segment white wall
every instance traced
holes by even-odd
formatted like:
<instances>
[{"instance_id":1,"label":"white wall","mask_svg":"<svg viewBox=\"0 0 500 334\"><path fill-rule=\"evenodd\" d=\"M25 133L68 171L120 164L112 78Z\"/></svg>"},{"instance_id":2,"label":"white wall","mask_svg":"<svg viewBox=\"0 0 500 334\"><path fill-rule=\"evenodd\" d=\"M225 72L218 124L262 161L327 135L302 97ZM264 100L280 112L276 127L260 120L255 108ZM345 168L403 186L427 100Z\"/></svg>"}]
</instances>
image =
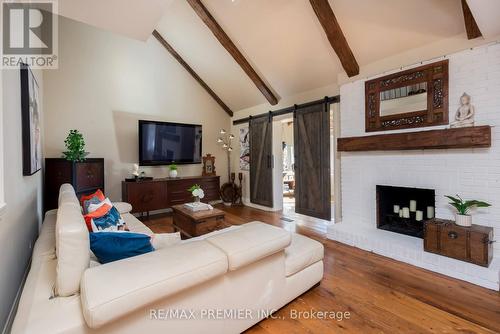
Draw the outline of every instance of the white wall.
<instances>
[{"instance_id":1,"label":"white wall","mask_svg":"<svg viewBox=\"0 0 500 334\"><path fill-rule=\"evenodd\" d=\"M249 171L241 171L239 167L239 157L240 151L239 142L235 142L233 151L231 157L231 167L232 171L243 172L243 200L245 204L257 207L266 210L271 210L275 211L281 209L282 201L282 192L280 192L282 185L282 174L281 170L275 166L282 166L281 133L282 128L280 120L274 120L273 129L273 150L274 164L275 168L273 172L273 176L274 204L273 208L269 208L252 204L250 202L249 175ZM335 96L339 94L338 86L335 84L308 91L295 95L282 98L277 105L273 106L267 103L244 109L235 112L233 120L237 120L243 118L264 113L271 111L289 107L295 104L300 104L324 98L326 96ZM248 123L235 125L231 127L232 133L238 138L239 130L244 127L248 127Z\"/></svg>"},{"instance_id":2,"label":"white wall","mask_svg":"<svg viewBox=\"0 0 500 334\"><path fill-rule=\"evenodd\" d=\"M478 266L467 265L463 262L416 252L402 251L398 248L389 249L377 249L377 245L366 245L381 234L373 234L376 229L376 203L375 188L377 184L436 189L436 217L453 219L453 210L444 196L458 194L466 198L484 200L492 204L491 208L477 210L474 215L474 223L493 227L497 240L500 232L500 44L495 44L453 54L449 56L449 100L450 120L454 119L461 94L465 92L472 96L472 103L476 108L476 125L492 125L492 148L474 149L343 153L341 158L343 214L342 226L331 227L329 237L375 251L408 262L489 287L498 287L498 259L500 255L500 243L494 243L496 261L490 268L494 272L486 272ZM366 135L364 120L364 79L341 86L341 137ZM384 231L377 231L391 236L391 242L416 245L421 248L421 242L417 245L411 238ZM352 232L350 236L342 235L348 230Z\"/></svg>"},{"instance_id":3,"label":"white wall","mask_svg":"<svg viewBox=\"0 0 500 334\"><path fill-rule=\"evenodd\" d=\"M285 142L288 146L292 146L294 145L293 128L293 122L290 122L286 121L288 122L281 123L282 127L282 134L281 138L282 142Z\"/></svg>"},{"instance_id":4,"label":"white wall","mask_svg":"<svg viewBox=\"0 0 500 334\"><path fill-rule=\"evenodd\" d=\"M61 17L59 21L59 70L45 72L45 149L47 157L60 157L64 147L64 139L70 129L79 129L86 139L86 150L90 152L89 157L105 157L106 194L114 200L121 199L121 181L130 174L132 164L138 162L138 146L137 119L146 119L203 124L203 154L210 153L216 156L216 170L223 183L227 178L227 164L226 155L216 143L219 128L230 128L230 118L193 78L167 52L154 38L141 42ZM180 176L201 175L202 164L179 166ZM169 174L166 167L144 168L149 176L161 177Z\"/></svg>"},{"instance_id":5,"label":"white wall","mask_svg":"<svg viewBox=\"0 0 500 334\"><path fill-rule=\"evenodd\" d=\"M20 70L2 70L3 82L2 88L3 121L2 136L5 144L3 155L4 163L5 207L0 214L0 245L2 245L2 254L0 258L0 328L4 327L6 321L28 265L34 241L37 237L42 215L42 170L31 176L23 176L22 153L21 108L20 85ZM40 97L43 103L43 89L42 72L34 71L39 87ZM42 107L42 116L44 111Z\"/></svg>"}]
</instances>

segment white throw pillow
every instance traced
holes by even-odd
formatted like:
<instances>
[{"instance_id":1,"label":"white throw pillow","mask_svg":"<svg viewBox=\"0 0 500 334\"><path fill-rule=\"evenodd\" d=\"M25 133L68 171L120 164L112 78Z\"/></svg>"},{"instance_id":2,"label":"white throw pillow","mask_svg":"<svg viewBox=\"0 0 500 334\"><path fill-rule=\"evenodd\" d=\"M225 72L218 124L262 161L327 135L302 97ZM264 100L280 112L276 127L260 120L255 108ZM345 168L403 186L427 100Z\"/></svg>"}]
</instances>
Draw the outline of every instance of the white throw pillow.
<instances>
[{"instance_id":1,"label":"white throw pillow","mask_svg":"<svg viewBox=\"0 0 500 334\"><path fill-rule=\"evenodd\" d=\"M161 249L164 248L178 244L181 241L180 232L175 232L177 233L163 233L155 234L151 236L151 243L155 250Z\"/></svg>"}]
</instances>

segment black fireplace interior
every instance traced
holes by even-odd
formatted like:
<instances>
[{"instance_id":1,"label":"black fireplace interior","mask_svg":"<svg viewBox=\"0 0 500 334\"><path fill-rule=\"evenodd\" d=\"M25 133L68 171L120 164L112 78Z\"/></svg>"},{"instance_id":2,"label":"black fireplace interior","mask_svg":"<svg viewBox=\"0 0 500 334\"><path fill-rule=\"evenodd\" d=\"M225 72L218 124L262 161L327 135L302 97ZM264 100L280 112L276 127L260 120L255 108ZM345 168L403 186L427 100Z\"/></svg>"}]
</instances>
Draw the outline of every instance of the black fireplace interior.
<instances>
[{"instance_id":1,"label":"black fireplace interior","mask_svg":"<svg viewBox=\"0 0 500 334\"><path fill-rule=\"evenodd\" d=\"M427 207L435 207L435 190L427 189L388 186L377 185L376 189L377 193L377 228L416 237L423 238L423 229L424 221L433 217L428 217L427 212ZM401 209L406 208L410 209L410 200L416 201L416 210L423 211L423 220L417 221L416 212L410 211L410 215L408 218L402 217L399 212L395 214L394 206L398 205Z\"/></svg>"}]
</instances>

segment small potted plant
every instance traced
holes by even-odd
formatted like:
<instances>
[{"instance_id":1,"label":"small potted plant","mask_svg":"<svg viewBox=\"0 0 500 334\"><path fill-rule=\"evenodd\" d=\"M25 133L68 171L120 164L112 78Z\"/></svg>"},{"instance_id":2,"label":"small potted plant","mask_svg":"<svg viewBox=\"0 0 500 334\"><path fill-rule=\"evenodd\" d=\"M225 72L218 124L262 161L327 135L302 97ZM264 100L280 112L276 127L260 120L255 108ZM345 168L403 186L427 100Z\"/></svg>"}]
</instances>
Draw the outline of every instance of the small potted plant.
<instances>
[{"instance_id":1,"label":"small potted plant","mask_svg":"<svg viewBox=\"0 0 500 334\"><path fill-rule=\"evenodd\" d=\"M63 152L63 157L67 160L75 162L84 161L86 156L90 153L85 152L85 143L83 135L77 130L70 130L68 135L64 142L67 150Z\"/></svg>"},{"instance_id":2,"label":"small potted plant","mask_svg":"<svg viewBox=\"0 0 500 334\"><path fill-rule=\"evenodd\" d=\"M455 223L460 226L470 227L472 224L472 217L469 213L471 208L476 207L487 207L491 206L490 204L482 201L475 200L471 200L465 201L458 195L456 195L457 197L446 195L446 197L451 200L450 204L457 209L456 218Z\"/></svg>"},{"instance_id":3,"label":"small potted plant","mask_svg":"<svg viewBox=\"0 0 500 334\"><path fill-rule=\"evenodd\" d=\"M202 198L203 200L204 196L204 192L199 185L196 184L194 185L187 190L191 193L194 198L194 202L196 203L199 203Z\"/></svg>"},{"instance_id":4,"label":"small potted plant","mask_svg":"<svg viewBox=\"0 0 500 334\"><path fill-rule=\"evenodd\" d=\"M172 178L176 178L178 174L177 167L178 166L174 163L173 163L169 165L169 176Z\"/></svg>"}]
</instances>

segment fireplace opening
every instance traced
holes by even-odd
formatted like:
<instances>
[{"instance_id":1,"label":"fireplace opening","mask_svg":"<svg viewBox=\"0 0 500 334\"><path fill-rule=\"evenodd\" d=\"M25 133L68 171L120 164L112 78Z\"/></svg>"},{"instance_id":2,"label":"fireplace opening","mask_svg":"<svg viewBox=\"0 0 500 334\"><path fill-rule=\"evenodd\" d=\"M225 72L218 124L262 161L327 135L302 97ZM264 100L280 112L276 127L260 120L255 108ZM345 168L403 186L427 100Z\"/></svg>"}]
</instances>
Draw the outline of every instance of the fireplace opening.
<instances>
[{"instance_id":1,"label":"fireplace opening","mask_svg":"<svg viewBox=\"0 0 500 334\"><path fill-rule=\"evenodd\" d=\"M423 238L424 221L434 218L435 210L435 190L427 189L376 185L377 211L377 227L384 230L416 237Z\"/></svg>"}]
</instances>

